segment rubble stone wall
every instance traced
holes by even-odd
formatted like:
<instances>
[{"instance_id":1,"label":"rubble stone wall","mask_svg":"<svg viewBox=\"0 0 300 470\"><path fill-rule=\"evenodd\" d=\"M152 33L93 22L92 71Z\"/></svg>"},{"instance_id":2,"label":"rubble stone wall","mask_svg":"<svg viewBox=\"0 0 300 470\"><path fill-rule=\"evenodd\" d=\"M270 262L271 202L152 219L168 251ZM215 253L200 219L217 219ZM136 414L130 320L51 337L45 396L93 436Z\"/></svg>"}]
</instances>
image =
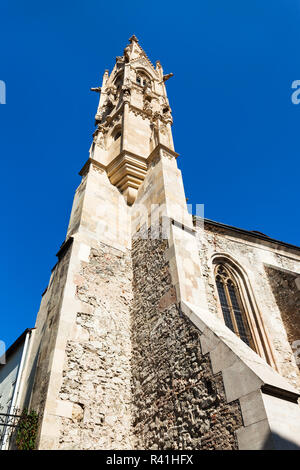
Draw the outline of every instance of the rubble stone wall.
<instances>
[{"instance_id":1,"label":"rubble stone wall","mask_svg":"<svg viewBox=\"0 0 300 470\"><path fill-rule=\"evenodd\" d=\"M59 397L62 401L72 403L73 407L72 417L61 418L61 428L59 448L64 449L129 449L134 447L131 429L131 373L130 368L131 350L130 327L130 307L132 295L131 284L132 271L129 253L120 251L101 243L91 250L88 262L82 262L81 272L76 275L77 297L83 305L82 311L78 311L76 321L76 333L67 344L62 384Z\"/></svg>"},{"instance_id":2,"label":"rubble stone wall","mask_svg":"<svg viewBox=\"0 0 300 470\"><path fill-rule=\"evenodd\" d=\"M274 297L279 308L284 325L286 330L289 343L293 350L300 346L300 290L297 285L297 280L300 276L267 266L265 268ZM300 369L300 358L298 358L298 366Z\"/></svg>"},{"instance_id":3,"label":"rubble stone wall","mask_svg":"<svg viewBox=\"0 0 300 470\"><path fill-rule=\"evenodd\" d=\"M136 436L136 448L141 449L237 449L235 430L243 425L240 408L238 400L227 404L221 374L213 375L208 355L202 355L200 343L200 332L178 308L176 296L171 280L168 262L165 255L169 243L165 240L137 239L133 243L132 251L133 269L132 350L132 374L134 414L134 432Z\"/></svg>"}]
</instances>

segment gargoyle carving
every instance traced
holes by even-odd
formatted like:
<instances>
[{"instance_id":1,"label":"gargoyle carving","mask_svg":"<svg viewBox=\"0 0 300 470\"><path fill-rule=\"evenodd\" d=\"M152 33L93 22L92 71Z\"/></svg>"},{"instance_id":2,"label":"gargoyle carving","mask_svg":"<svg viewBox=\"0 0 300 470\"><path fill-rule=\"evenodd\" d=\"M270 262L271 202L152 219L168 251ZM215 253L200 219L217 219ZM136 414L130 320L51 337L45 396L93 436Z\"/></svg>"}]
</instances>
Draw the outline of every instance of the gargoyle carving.
<instances>
[{"instance_id":1,"label":"gargoyle carving","mask_svg":"<svg viewBox=\"0 0 300 470\"><path fill-rule=\"evenodd\" d=\"M95 88L90 88L90 91L95 91L93 92L101 93L101 87L93 87Z\"/></svg>"},{"instance_id":2,"label":"gargoyle carving","mask_svg":"<svg viewBox=\"0 0 300 470\"><path fill-rule=\"evenodd\" d=\"M164 82L168 80L169 78L173 77L174 74L172 73L168 73L170 74L163 75L163 80Z\"/></svg>"}]
</instances>

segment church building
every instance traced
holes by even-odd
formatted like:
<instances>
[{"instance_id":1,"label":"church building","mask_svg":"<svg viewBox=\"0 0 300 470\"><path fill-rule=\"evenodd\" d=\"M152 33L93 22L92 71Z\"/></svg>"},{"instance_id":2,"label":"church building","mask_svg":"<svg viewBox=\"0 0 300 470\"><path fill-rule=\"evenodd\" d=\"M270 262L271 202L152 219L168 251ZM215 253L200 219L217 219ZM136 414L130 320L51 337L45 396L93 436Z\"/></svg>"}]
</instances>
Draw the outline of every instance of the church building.
<instances>
[{"instance_id":1,"label":"church building","mask_svg":"<svg viewBox=\"0 0 300 470\"><path fill-rule=\"evenodd\" d=\"M20 406L36 411L40 416L36 445L37 449L124 449L225 450L300 449L300 311L300 248L271 238L259 232L245 230L215 222L189 213L172 134L172 114L165 86L173 74L165 74L159 60L153 65L135 37L131 36L122 56L118 56L112 72L105 70L101 87L92 88L99 96L99 105L95 117L95 129L88 159L80 170L81 181L76 191L65 241L59 249L47 288L44 292L23 369Z\"/></svg>"}]
</instances>

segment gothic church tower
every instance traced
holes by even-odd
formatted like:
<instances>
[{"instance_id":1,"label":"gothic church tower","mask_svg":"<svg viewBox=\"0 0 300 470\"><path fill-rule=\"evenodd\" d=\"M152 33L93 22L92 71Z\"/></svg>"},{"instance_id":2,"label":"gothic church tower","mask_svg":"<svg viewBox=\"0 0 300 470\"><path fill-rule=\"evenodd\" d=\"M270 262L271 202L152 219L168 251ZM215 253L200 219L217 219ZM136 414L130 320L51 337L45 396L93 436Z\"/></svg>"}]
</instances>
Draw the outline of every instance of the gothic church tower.
<instances>
[{"instance_id":1,"label":"gothic church tower","mask_svg":"<svg viewBox=\"0 0 300 470\"><path fill-rule=\"evenodd\" d=\"M27 369L25 402L41 416L38 443L38 449L209 449L280 448L275 438L280 427L290 445L300 445L298 392L267 363L267 354L258 355L209 311L199 255L199 242L193 220L187 209L182 179L172 138L172 117L165 84L172 74L165 75L159 61L154 67L141 47L136 37L132 35L122 57L118 57L111 73L105 71L101 87L91 89L101 94L95 119L96 126L88 160L80 172L82 179L76 191L66 238L57 255L58 259L41 302L30 359Z\"/></svg>"}]
</instances>

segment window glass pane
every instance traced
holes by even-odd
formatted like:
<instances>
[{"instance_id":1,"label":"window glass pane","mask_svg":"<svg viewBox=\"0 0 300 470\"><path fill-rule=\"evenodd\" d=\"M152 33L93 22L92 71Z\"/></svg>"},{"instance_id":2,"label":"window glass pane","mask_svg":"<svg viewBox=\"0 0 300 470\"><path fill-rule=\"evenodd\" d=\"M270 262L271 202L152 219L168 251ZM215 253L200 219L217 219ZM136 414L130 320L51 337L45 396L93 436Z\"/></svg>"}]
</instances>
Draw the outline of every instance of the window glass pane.
<instances>
[{"instance_id":1,"label":"window glass pane","mask_svg":"<svg viewBox=\"0 0 300 470\"><path fill-rule=\"evenodd\" d=\"M234 332L232 321L230 314L230 310L227 301L223 283L217 279L217 283L216 281L219 296L223 314L225 323L227 327L231 329Z\"/></svg>"},{"instance_id":2,"label":"window glass pane","mask_svg":"<svg viewBox=\"0 0 300 470\"><path fill-rule=\"evenodd\" d=\"M234 285L233 284L229 282L228 285L228 290L230 297L235 317L240 337L248 346L250 346L248 338L246 331L246 326L244 323L243 317L240 308L237 298Z\"/></svg>"}]
</instances>

